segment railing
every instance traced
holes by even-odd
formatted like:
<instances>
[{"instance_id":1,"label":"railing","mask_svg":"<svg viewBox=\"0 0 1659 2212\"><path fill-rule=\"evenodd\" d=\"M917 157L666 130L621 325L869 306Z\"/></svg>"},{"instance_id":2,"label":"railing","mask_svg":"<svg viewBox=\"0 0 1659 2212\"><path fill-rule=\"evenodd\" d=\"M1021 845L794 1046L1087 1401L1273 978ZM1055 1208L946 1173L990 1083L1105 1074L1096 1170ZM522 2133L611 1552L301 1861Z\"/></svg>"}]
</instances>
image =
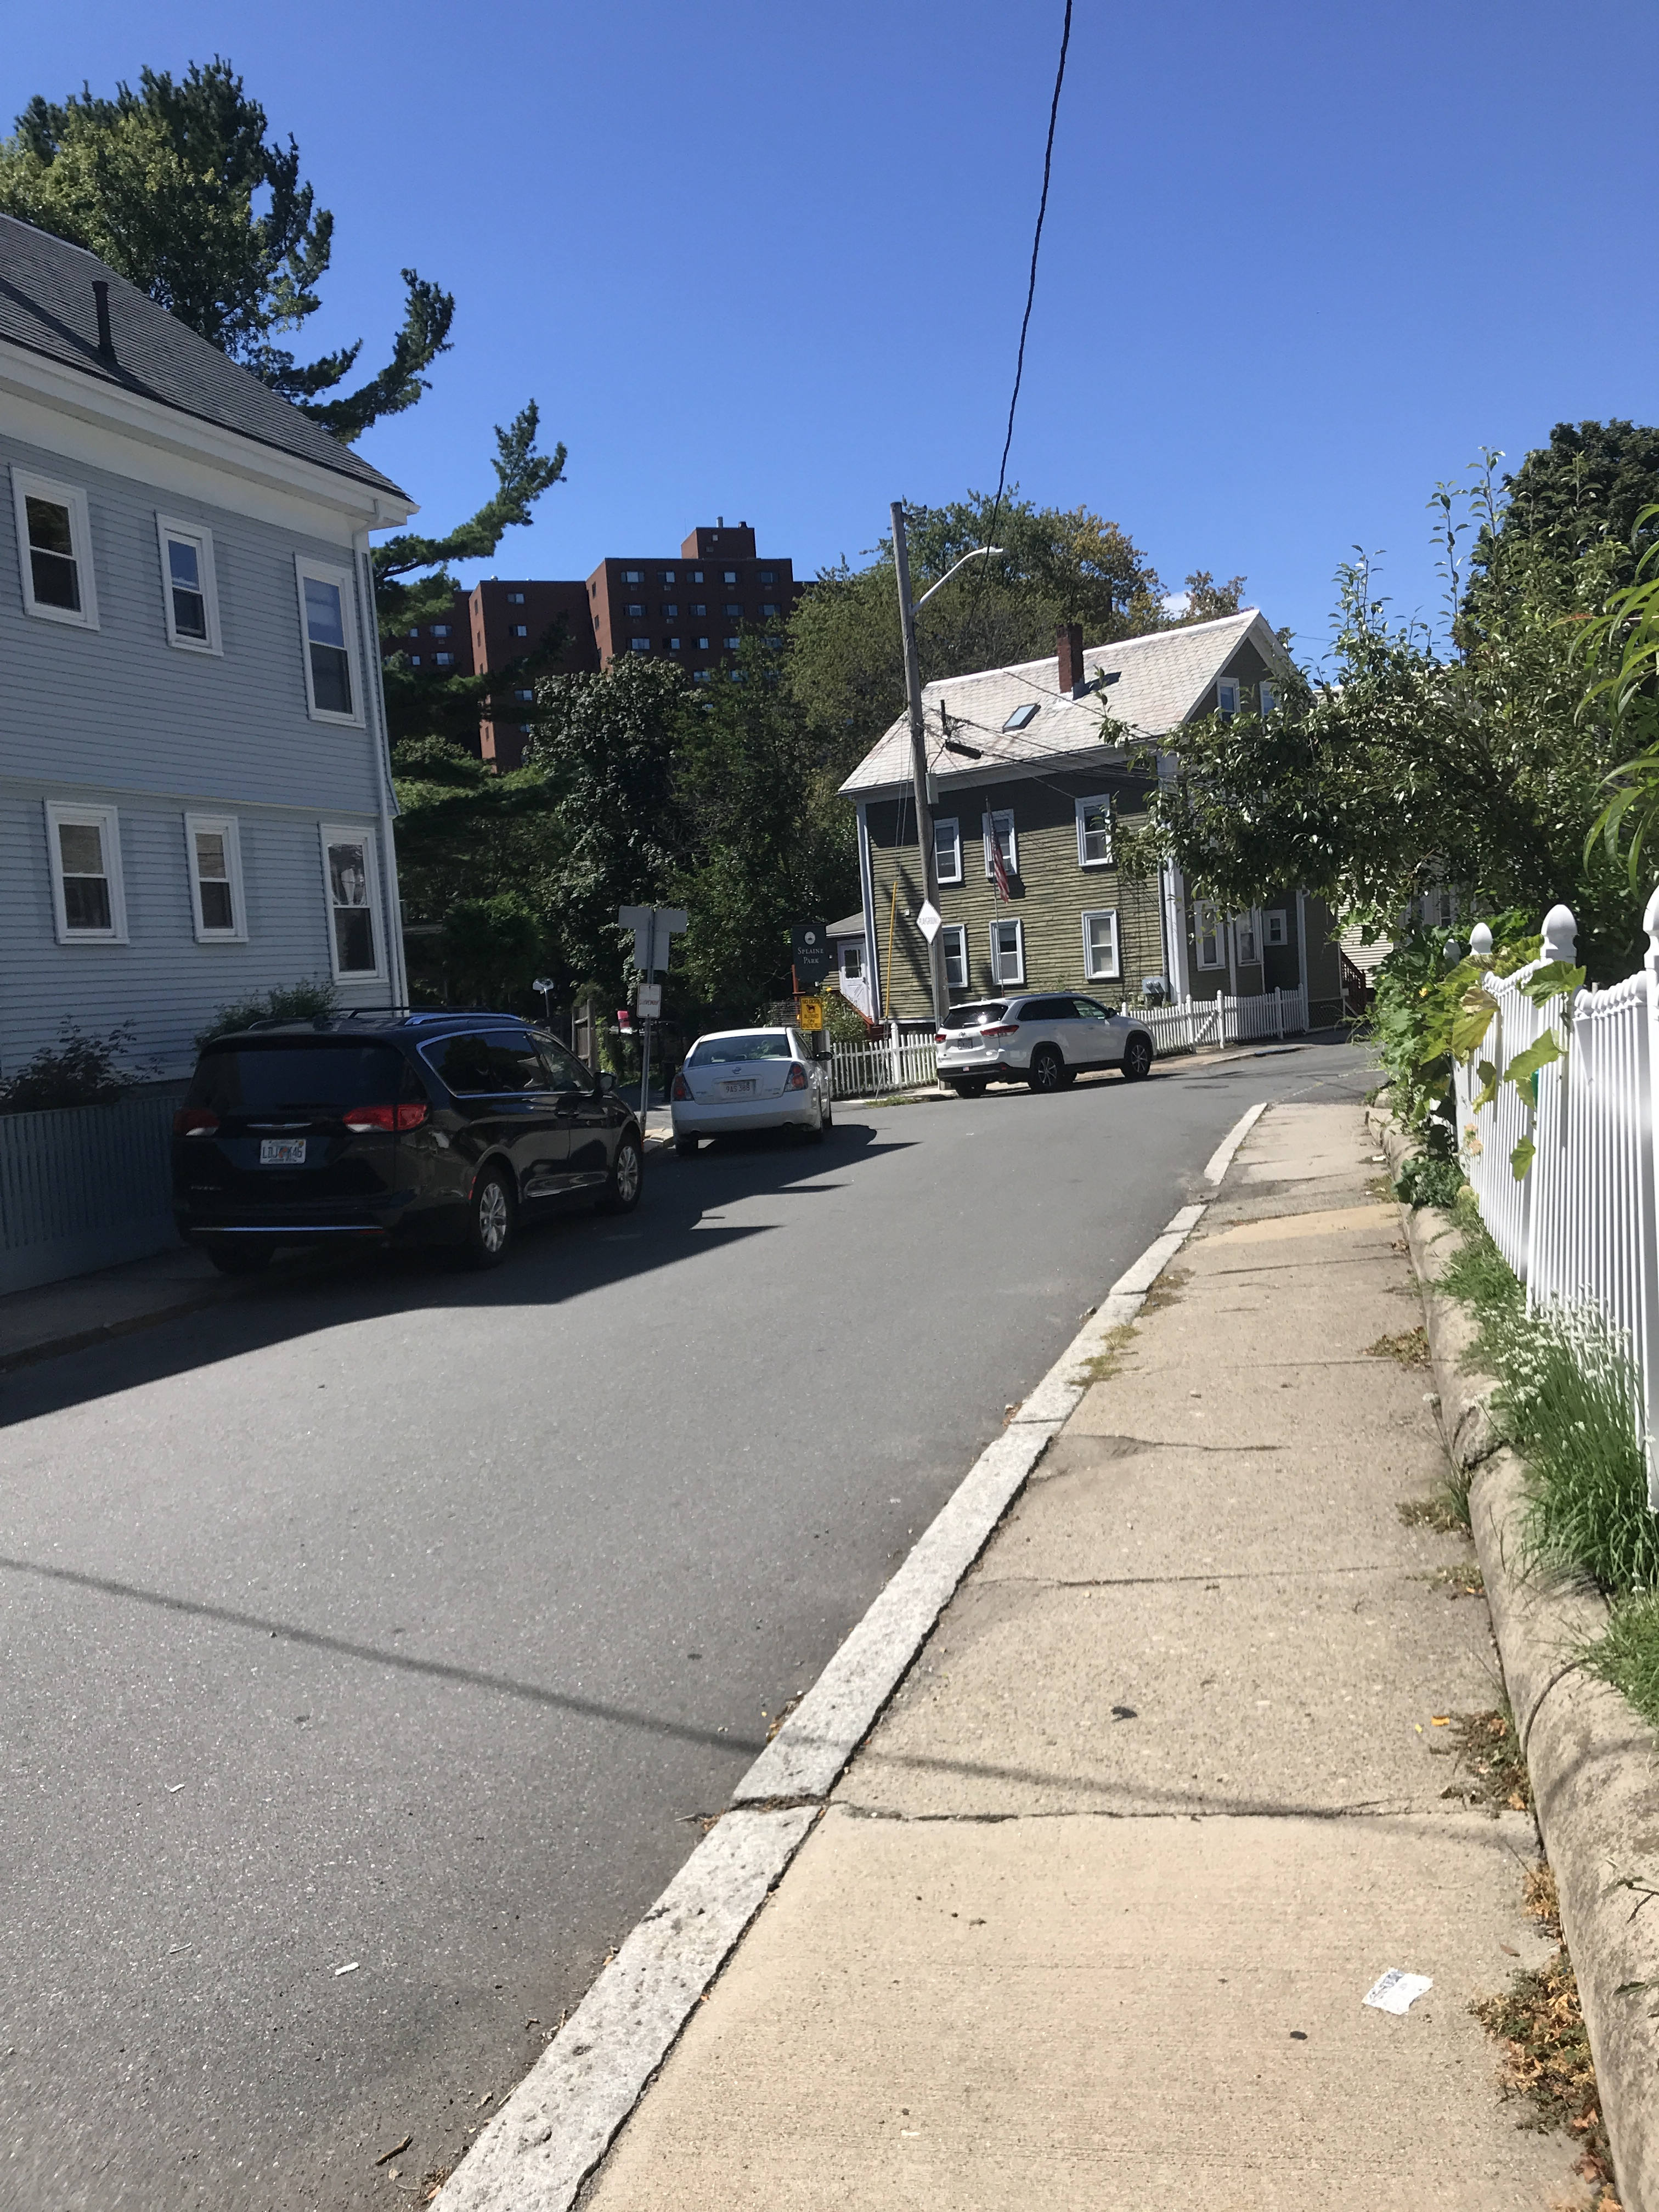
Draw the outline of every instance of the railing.
<instances>
[{"instance_id":1,"label":"railing","mask_svg":"<svg viewBox=\"0 0 1659 2212\"><path fill-rule=\"evenodd\" d=\"M1558 906L1545 920L1541 960L1507 977L1482 979L1498 1009L1468 1066L1455 1070L1460 1156L1487 1228L1526 1288L1529 1311L1551 1307L1594 1310L1628 1353L1638 1376L1651 1504L1659 1509L1659 1220L1656 1209L1654 1081L1659 1075L1659 891L1644 917L1650 944L1643 973L1603 990L1582 990L1536 1004L1521 987L1545 964L1574 962L1577 925L1569 909ZM1508 1066L1549 1031L1562 1055L1516 1082L1506 1080ZM1496 1080L1496 1096L1482 1104L1481 1062L1488 1063ZM1474 951L1490 951L1490 933L1476 928Z\"/></svg>"},{"instance_id":2,"label":"railing","mask_svg":"<svg viewBox=\"0 0 1659 2212\"><path fill-rule=\"evenodd\" d=\"M170 1175L171 1121L185 1086L173 1085L143 1091L112 1103L0 1116L0 1292L21 1290L160 1251L174 1242Z\"/></svg>"}]
</instances>

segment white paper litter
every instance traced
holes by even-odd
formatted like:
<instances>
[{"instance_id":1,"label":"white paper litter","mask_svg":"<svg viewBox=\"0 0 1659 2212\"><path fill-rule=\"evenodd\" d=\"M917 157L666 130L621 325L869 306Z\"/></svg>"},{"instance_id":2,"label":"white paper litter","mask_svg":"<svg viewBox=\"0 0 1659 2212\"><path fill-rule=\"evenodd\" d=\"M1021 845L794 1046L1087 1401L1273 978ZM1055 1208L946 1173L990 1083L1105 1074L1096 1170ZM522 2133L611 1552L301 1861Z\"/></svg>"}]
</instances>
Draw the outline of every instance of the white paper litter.
<instances>
[{"instance_id":1,"label":"white paper litter","mask_svg":"<svg viewBox=\"0 0 1659 2212\"><path fill-rule=\"evenodd\" d=\"M1361 2000L1364 2005L1402 2016L1415 2001L1433 1987L1432 1978L1410 1973L1397 1968L1390 1968L1382 1973Z\"/></svg>"},{"instance_id":2,"label":"white paper litter","mask_svg":"<svg viewBox=\"0 0 1659 2212\"><path fill-rule=\"evenodd\" d=\"M359 1971L359 1961L351 1961L337 1966L332 1971L336 1978Z\"/></svg>"}]
</instances>

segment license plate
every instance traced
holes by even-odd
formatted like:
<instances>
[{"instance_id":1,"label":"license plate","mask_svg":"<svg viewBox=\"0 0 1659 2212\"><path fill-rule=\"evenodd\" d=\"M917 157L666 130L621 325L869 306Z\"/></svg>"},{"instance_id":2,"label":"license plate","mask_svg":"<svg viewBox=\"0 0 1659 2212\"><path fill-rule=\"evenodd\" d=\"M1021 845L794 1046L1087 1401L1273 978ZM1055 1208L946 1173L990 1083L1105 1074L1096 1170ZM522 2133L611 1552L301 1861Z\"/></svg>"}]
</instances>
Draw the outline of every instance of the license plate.
<instances>
[{"instance_id":1,"label":"license plate","mask_svg":"<svg viewBox=\"0 0 1659 2212\"><path fill-rule=\"evenodd\" d=\"M307 1140L304 1139L266 1139L260 1140L260 1164L275 1166L301 1165L305 1164Z\"/></svg>"},{"instance_id":2,"label":"license plate","mask_svg":"<svg viewBox=\"0 0 1659 2212\"><path fill-rule=\"evenodd\" d=\"M730 1080L723 1082L720 1087L723 1096L735 1096L753 1093L755 1087L754 1079L744 1080Z\"/></svg>"}]
</instances>

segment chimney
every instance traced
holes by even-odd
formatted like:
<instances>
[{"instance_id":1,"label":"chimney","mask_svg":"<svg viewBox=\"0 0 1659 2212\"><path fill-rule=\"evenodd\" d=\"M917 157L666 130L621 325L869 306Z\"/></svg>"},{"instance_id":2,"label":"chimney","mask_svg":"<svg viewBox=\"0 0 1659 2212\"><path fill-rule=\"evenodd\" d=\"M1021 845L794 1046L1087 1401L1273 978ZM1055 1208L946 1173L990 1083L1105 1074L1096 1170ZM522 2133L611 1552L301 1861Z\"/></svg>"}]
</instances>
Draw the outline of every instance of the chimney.
<instances>
[{"instance_id":1,"label":"chimney","mask_svg":"<svg viewBox=\"0 0 1659 2212\"><path fill-rule=\"evenodd\" d=\"M93 282L95 303L98 333L98 352L105 361L113 363L115 358L109 307L107 281L100 279Z\"/></svg>"},{"instance_id":2,"label":"chimney","mask_svg":"<svg viewBox=\"0 0 1659 2212\"><path fill-rule=\"evenodd\" d=\"M1080 623L1060 623L1055 630L1058 663L1058 684L1060 695L1076 699L1083 696L1086 687L1084 663L1083 630Z\"/></svg>"}]
</instances>

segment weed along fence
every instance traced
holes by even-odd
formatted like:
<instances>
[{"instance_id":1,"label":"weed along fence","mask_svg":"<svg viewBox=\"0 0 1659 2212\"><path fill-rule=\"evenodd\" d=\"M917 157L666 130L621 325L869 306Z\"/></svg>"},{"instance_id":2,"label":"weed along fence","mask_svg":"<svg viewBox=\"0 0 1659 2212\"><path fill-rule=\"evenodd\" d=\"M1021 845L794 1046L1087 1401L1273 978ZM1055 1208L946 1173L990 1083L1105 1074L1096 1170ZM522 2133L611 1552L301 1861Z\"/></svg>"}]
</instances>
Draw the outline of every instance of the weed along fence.
<instances>
[{"instance_id":1,"label":"weed along fence","mask_svg":"<svg viewBox=\"0 0 1659 2212\"><path fill-rule=\"evenodd\" d=\"M22 1290L163 1250L177 1238L171 1210L170 1149L172 1119L186 1086L174 1084L143 1091L114 1103L0 1115L0 1293Z\"/></svg>"},{"instance_id":2,"label":"weed along fence","mask_svg":"<svg viewBox=\"0 0 1659 2212\"><path fill-rule=\"evenodd\" d=\"M1493 1004L1489 1016L1477 1007L1463 1037L1455 1079L1460 1161L1492 1238L1526 1288L1528 1310L1559 1307L1596 1314L1627 1353L1638 1379L1651 1504L1659 1506L1659 1219L1653 1085L1659 1074L1659 890L1644 915L1650 944L1643 972L1605 989L1587 989L1575 964L1577 921L1564 906L1545 918L1540 958L1502 978L1487 972L1480 986ZM1474 952L1490 952L1490 932L1474 930Z\"/></svg>"}]
</instances>

